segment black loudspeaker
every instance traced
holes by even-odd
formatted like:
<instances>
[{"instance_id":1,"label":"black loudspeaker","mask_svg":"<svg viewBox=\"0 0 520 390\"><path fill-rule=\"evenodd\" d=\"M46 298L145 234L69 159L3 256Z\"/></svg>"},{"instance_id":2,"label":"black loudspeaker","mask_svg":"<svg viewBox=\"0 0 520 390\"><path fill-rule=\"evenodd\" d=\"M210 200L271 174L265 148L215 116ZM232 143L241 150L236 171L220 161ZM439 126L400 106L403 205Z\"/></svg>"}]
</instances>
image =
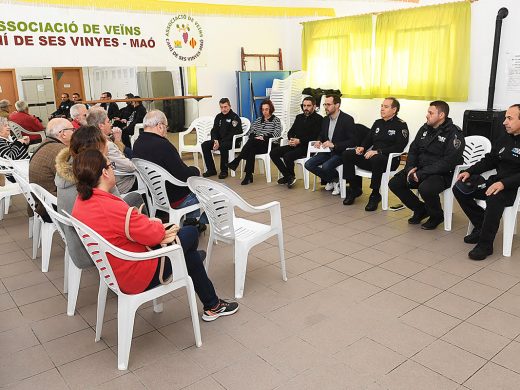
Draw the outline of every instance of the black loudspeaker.
<instances>
[{"instance_id":1,"label":"black loudspeaker","mask_svg":"<svg viewBox=\"0 0 520 390\"><path fill-rule=\"evenodd\" d=\"M503 124L505 117L505 111L472 110L467 110L464 112L463 125L463 132L464 136L478 135L483 136L493 141L500 137L505 131Z\"/></svg>"},{"instance_id":2,"label":"black loudspeaker","mask_svg":"<svg viewBox=\"0 0 520 390\"><path fill-rule=\"evenodd\" d=\"M180 99L181 100L163 100L163 111L167 118L169 127L169 132L179 132L184 130L185 118L185 109L184 100Z\"/></svg>"}]
</instances>

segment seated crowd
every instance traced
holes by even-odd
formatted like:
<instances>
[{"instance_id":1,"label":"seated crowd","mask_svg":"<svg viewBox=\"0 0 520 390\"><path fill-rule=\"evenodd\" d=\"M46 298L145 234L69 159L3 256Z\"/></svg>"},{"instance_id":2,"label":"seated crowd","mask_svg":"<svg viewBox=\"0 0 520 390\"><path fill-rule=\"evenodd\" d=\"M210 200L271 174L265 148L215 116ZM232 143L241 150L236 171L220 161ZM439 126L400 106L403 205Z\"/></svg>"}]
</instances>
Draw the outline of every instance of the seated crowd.
<instances>
[{"instance_id":1,"label":"seated crowd","mask_svg":"<svg viewBox=\"0 0 520 390\"><path fill-rule=\"evenodd\" d=\"M183 226L163 225L162 220L140 213L145 200L137 191L136 168L131 158L142 159L157 164L179 181L186 182L189 177L202 175L197 167L185 165L175 146L167 139L168 122L165 114L158 110L147 112L139 102L133 102L121 110L111 101L89 109L77 99L68 106L68 94L62 94L63 103L46 127L46 138L32 154L29 165L29 181L38 184L57 197L57 209L68 212L95 230L112 244L129 251L144 252L150 247L171 243L178 237L184 253L189 274L193 279L195 290L204 306L203 318L206 322L238 311L238 303L224 301L218 297L204 267L205 252L197 249L199 233L206 229L207 219L197 211L188 214ZM242 134L241 119L232 109L228 98L220 99L220 113L215 117L210 139L201 145L207 169L203 177L218 175L212 151L220 150L220 179L226 179L229 169L236 170L241 161L245 159L245 175L241 185L252 184L256 154L267 154L269 143L276 139L269 155L283 176L277 182L293 189L296 182L295 161L307 157L309 149L315 154L305 161L305 168L319 177L326 190L337 196L342 179L348 184L343 204L350 207L362 193L361 177L356 176L356 167L371 172L370 195L365 211L376 211L381 200L381 181L387 166L396 171L410 138L407 123L398 117L400 105L395 97L385 98L381 104L380 115L370 129L355 123L353 117L342 111L340 96L328 95L324 98L325 118L318 114L314 97L303 98L302 110L282 140L282 122L275 116L273 104L268 98L261 103L262 115L252 123L238 157L228 162L228 154L234 136ZM439 195L450 187L456 165L463 163L464 135L449 117L449 105L443 101L434 101L429 104L425 122L410 145L405 166L388 183L389 189L414 213L407 223L420 225L425 230L435 229L444 219ZM463 241L476 245L468 254L472 260L482 260L493 253L493 244L504 208L514 203L520 183L520 105L516 104L507 109L504 134L482 160L459 174L452 192L475 228ZM158 260L138 262L109 258L122 292L133 294L153 288L172 275L170 263L163 269ZM7 120L0 116L0 157L11 159L26 159L30 137L12 140ZM89 268L93 263L73 229L64 226L69 251L76 267ZM166 192L171 208L182 208L198 203L197 197L186 187L167 183ZM132 146L129 141L137 123L143 123L144 130ZM36 210L46 221L50 220L41 206ZM27 114L26 106L17 103L17 112ZM497 173L486 179L481 174L494 169ZM482 208L474 199L486 200L487 208ZM102 100L111 100L111 93L102 94Z\"/></svg>"}]
</instances>

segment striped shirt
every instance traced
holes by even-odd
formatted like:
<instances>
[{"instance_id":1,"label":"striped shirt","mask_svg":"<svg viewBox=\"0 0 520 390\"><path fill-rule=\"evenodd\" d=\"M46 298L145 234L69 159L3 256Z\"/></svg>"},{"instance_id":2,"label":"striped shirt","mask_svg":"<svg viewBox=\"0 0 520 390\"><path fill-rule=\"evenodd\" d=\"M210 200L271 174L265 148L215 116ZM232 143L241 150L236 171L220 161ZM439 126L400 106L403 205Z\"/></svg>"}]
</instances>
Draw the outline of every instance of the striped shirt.
<instances>
[{"instance_id":1,"label":"striped shirt","mask_svg":"<svg viewBox=\"0 0 520 390\"><path fill-rule=\"evenodd\" d=\"M28 145L22 143L18 141L12 142L4 138L0 138L0 157L12 160L16 160L27 159L29 158L28 149Z\"/></svg>"},{"instance_id":2,"label":"striped shirt","mask_svg":"<svg viewBox=\"0 0 520 390\"><path fill-rule=\"evenodd\" d=\"M263 136L265 138L280 137L281 135L282 127L280 119L273 115L266 121L263 116L256 119L251 126L250 130L247 135L259 136Z\"/></svg>"}]
</instances>

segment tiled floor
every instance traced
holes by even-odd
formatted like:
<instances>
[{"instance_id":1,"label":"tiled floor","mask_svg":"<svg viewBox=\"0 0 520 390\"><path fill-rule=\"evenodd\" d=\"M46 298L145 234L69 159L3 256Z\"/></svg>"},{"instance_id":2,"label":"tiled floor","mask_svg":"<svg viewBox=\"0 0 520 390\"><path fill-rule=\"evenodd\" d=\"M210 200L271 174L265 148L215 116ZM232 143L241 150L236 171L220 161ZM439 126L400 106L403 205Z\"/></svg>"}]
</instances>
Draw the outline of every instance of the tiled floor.
<instances>
[{"instance_id":1,"label":"tiled floor","mask_svg":"<svg viewBox=\"0 0 520 390\"><path fill-rule=\"evenodd\" d=\"M118 371L116 363L117 339L116 301L112 295L107 304L102 341L94 343L94 329L98 278L95 270L84 271L75 317L66 317L66 297L62 294L63 276L63 245L56 236L49 272L40 273L40 260L31 261L24 199L17 197L9 214L0 224L0 387L42 389L79 388L142 389L415 389L520 389L520 239L515 239L512 258L501 257L501 232L498 237L494 255L482 263L467 260L468 245L462 242L467 222L457 207L452 231L425 231L406 223L410 211L368 213L363 210L366 194L351 207L343 206L338 198L323 190L314 192L304 190L301 182L293 189L266 183L263 175L256 175L254 184L240 187L238 178L229 178L225 181L254 205L278 199L282 205L289 281L282 282L275 240L258 245L249 255L245 294L238 314L209 324L201 321L203 346L195 348L186 300L182 293L167 297L163 313L156 315L148 305L137 312L128 372ZM210 269L210 275L221 297L232 297L234 274L230 247L218 245ZM207 235L202 237L201 248L205 247Z\"/></svg>"}]
</instances>

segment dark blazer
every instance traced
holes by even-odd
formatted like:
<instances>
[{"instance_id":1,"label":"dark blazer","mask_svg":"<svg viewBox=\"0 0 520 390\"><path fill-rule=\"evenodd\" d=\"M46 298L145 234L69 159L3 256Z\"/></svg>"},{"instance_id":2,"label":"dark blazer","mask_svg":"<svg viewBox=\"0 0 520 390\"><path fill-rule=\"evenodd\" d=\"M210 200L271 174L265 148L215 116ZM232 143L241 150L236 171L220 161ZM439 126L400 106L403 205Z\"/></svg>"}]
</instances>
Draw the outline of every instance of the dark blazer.
<instances>
[{"instance_id":1,"label":"dark blazer","mask_svg":"<svg viewBox=\"0 0 520 390\"><path fill-rule=\"evenodd\" d=\"M328 115L323 119L319 139L322 143L326 141L331 141L334 145L333 153L340 154L347 148L356 146L356 141L355 136L356 130L353 117L341 111L340 111L333 134L332 140L329 140L328 134L330 119Z\"/></svg>"},{"instance_id":2,"label":"dark blazer","mask_svg":"<svg viewBox=\"0 0 520 390\"><path fill-rule=\"evenodd\" d=\"M107 107L107 103L102 103L101 106L102 107L106 110L107 110L107 114L110 120L111 120L115 117L119 117L120 116L119 112L119 108L116 102L111 102L109 103L108 104L108 110Z\"/></svg>"}]
</instances>

